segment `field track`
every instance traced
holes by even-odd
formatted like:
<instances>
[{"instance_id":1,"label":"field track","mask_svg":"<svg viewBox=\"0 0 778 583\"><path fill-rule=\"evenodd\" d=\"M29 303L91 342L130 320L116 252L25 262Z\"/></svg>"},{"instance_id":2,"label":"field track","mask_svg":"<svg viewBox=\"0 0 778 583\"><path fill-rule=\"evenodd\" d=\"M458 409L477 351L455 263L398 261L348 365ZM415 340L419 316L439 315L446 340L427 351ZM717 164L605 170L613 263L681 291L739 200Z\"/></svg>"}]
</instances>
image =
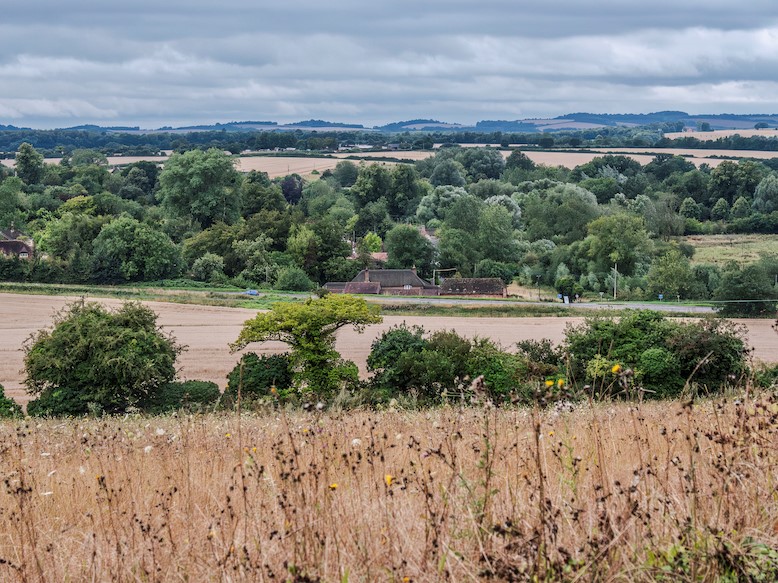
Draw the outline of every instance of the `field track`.
<instances>
[{"instance_id":1,"label":"field track","mask_svg":"<svg viewBox=\"0 0 778 583\"><path fill-rule=\"evenodd\" d=\"M240 358L240 354L230 354L228 344L236 339L244 321L254 316L255 310L160 302L144 302L159 315L158 323L189 348L179 359L180 377L184 379L210 380L225 388L227 374ZM366 374L365 363L372 341L387 329L402 322L421 325L428 330L453 329L462 335L488 337L509 348L519 340L548 338L556 343L562 341L566 324L582 322L580 317L483 318L462 317L385 316L383 324L371 326L361 335L350 329L343 329L339 333L336 347L344 357L357 363L362 374ZM77 297L11 294L0 294L0 384L4 385L7 395L23 403L28 400L22 385L23 354L20 348L27 337L39 329L50 326L55 312ZM750 344L755 347L754 358L766 362L778 362L778 335L772 328L773 320L738 320L748 327ZM262 353L282 351L286 346L278 342L252 346L247 350ZM107 306L117 306L122 302L117 299L94 298Z\"/></svg>"}]
</instances>

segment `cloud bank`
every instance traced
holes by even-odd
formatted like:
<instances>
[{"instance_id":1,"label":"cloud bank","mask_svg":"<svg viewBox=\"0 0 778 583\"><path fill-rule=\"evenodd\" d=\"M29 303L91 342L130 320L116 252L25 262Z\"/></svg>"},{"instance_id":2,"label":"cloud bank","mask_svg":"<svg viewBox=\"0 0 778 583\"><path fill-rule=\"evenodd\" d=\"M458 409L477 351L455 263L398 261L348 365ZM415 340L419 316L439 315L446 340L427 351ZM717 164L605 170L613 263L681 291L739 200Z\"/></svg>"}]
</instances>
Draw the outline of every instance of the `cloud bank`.
<instances>
[{"instance_id":1,"label":"cloud bank","mask_svg":"<svg viewBox=\"0 0 778 583\"><path fill-rule=\"evenodd\" d=\"M384 2L289 0L283 4L239 0L137 1L115 6L102 0L60 1L34 0L4 8L0 29L0 123L50 128L87 123L151 127L246 120L296 121L314 117L370 125L424 116L469 124L478 120L552 116L574 111L613 113L682 109L691 113L777 113L778 107L778 10L772 0L746 0L737 4L720 0L656 0L647 4L614 0L483 1L441 0Z\"/></svg>"}]
</instances>

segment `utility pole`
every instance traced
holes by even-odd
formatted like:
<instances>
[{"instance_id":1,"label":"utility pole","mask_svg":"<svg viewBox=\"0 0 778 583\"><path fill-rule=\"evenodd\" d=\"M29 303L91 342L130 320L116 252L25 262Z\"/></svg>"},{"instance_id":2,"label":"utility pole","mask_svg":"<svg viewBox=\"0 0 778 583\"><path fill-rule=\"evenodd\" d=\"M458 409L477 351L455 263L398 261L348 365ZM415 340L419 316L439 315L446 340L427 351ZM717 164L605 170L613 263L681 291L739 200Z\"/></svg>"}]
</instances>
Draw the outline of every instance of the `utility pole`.
<instances>
[{"instance_id":1,"label":"utility pole","mask_svg":"<svg viewBox=\"0 0 778 583\"><path fill-rule=\"evenodd\" d=\"M617 277L618 279L617 261L614 265L614 281L613 298L615 301L617 294Z\"/></svg>"}]
</instances>

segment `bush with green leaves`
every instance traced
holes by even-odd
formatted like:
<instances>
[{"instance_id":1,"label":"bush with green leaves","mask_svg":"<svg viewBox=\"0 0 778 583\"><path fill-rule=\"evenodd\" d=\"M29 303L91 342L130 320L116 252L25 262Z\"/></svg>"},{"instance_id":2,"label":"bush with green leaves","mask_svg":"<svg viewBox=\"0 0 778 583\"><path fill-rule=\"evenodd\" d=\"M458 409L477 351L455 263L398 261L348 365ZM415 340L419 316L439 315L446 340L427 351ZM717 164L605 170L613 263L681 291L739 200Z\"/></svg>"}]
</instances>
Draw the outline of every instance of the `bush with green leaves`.
<instances>
[{"instance_id":1,"label":"bush with green leaves","mask_svg":"<svg viewBox=\"0 0 778 583\"><path fill-rule=\"evenodd\" d=\"M526 376L526 361L516 355L508 353L489 340L463 338L453 331L437 331L426 337L424 329L419 326L408 326L404 323L388 330L373 342L367 362L369 371L375 373L370 383L373 394L373 399L379 401L394 397L413 396L419 404L438 403L444 394L457 394L478 376L483 376L484 385L489 397L498 402L506 400L514 389L521 386Z\"/></svg>"},{"instance_id":2,"label":"bush with green leaves","mask_svg":"<svg viewBox=\"0 0 778 583\"><path fill-rule=\"evenodd\" d=\"M2 384L0 384L0 419L7 418L19 418L23 417L23 412L21 406L11 398L6 397L4 393L4 388Z\"/></svg>"},{"instance_id":3,"label":"bush with green leaves","mask_svg":"<svg viewBox=\"0 0 778 583\"><path fill-rule=\"evenodd\" d=\"M243 355L238 363L227 376L228 382L225 395L233 401L237 400L239 389L242 399L253 400L272 396L283 400L289 397L293 381L289 353L264 355L259 356L252 351ZM271 394L271 387L276 387L276 395Z\"/></svg>"},{"instance_id":4,"label":"bush with green leaves","mask_svg":"<svg viewBox=\"0 0 778 583\"><path fill-rule=\"evenodd\" d=\"M146 412L153 414L161 414L179 410L190 412L203 412L213 410L217 405L221 396L221 392L215 383L208 381L188 380L190 381L174 381L163 385L148 398L140 407Z\"/></svg>"},{"instance_id":5,"label":"bush with green leaves","mask_svg":"<svg viewBox=\"0 0 778 583\"><path fill-rule=\"evenodd\" d=\"M171 335L164 333L157 324L157 315L150 309L136 302L128 302L111 312L99 303L86 303L82 301L68 305L54 317L54 328L37 331L24 345L27 391L37 398L28 404L28 413L38 415L80 415L90 413L121 413L132 407L140 406L176 376L175 360L183 349Z\"/></svg>"},{"instance_id":6,"label":"bush with green leaves","mask_svg":"<svg viewBox=\"0 0 778 583\"><path fill-rule=\"evenodd\" d=\"M305 271L298 267L284 267L279 270L275 283L274 288L278 290L293 291L300 291L305 292L310 291L317 286L308 276Z\"/></svg>"},{"instance_id":7,"label":"bush with green leaves","mask_svg":"<svg viewBox=\"0 0 778 583\"><path fill-rule=\"evenodd\" d=\"M619 319L600 316L589 317L579 326L568 326L564 348L568 355L569 366L568 373L570 379L580 386L588 383L601 391L604 380L592 372L598 367L592 367L590 363L602 361L607 364L618 364L625 369L632 369L635 375L635 382L648 392L647 397L661 398L678 396L687 385L704 394L720 392L746 373L746 351L743 328L721 319L706 319L694 322L678 322L669 320L656 311L626 311ZM621 387L613 383L613 391L620 392Z\"/></svg>"}]
</instances>

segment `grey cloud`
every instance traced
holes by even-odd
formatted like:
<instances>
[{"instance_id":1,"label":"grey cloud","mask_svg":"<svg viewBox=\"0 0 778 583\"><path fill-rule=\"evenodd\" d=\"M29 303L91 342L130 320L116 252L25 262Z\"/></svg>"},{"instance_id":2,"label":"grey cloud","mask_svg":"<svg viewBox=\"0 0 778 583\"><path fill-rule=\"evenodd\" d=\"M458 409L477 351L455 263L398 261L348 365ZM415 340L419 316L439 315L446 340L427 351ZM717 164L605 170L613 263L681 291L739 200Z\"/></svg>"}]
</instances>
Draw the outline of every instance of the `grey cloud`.
<instances>
[{"instance_id":1,"label":"grey cloud","mask_svg":"<svg viewBox=\"0 0 778 583\"><path fill-rule=\"evenodd\" d=\"M614 112L703 107L710 111L778 111L774 79L778 78L778 12L772 0L747 0L735 6L728 0L629 2L622 0L533 0L529 1L399 0L388 2L297 0L285 2L178 0L117 4L88 0L71 3L32 0L3 8L0 40L0 122L44 126L95 121L152 125L255 119L295 120L306 116L370 124L426 116L469 122L488 117L513 118L560 114L572 110Z\"/></svg>"}]
</instances>

